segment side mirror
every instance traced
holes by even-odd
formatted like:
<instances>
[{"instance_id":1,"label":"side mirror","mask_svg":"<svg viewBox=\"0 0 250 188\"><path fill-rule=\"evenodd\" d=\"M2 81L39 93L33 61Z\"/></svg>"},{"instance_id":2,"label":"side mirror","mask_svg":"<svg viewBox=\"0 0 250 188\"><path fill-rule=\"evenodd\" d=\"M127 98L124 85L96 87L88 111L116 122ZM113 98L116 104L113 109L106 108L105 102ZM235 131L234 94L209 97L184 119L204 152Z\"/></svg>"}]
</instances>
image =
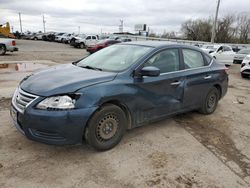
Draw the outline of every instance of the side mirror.
<instances>
[{"instance_id":1,"label":"side mirror","mask_svg":"<svg viewBox=\"0 0 250 188\"><path fill-rule=\"evenodd\" d=\"M152 66L146 66L148 67L143 67L140 72L141 74L141 76L145 76L156 77L160 75L160 69L156 67Z\"/></svg>"}]
</instances>

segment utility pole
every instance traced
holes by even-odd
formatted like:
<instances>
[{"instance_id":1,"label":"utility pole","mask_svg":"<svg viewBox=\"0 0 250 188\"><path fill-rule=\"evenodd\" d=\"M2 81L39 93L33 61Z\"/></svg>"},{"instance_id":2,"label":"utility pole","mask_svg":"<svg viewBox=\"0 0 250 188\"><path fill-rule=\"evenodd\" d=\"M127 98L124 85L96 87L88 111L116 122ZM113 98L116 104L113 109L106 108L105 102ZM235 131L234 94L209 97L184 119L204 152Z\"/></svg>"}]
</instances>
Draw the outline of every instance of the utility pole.
<instances>
[{"instance_id":1,"label":"utility pole","mask_svg":"<svg viewBox=\"0 0 250 188\"><path fill-rule=\"evenodd\" d=\"M124 20L120 19L119 32L122 33L123 31L123 21Z\"/></svg>"},{"instance_id":2,"label":"utility pole","mask_svg":"<svg viewBox=\"0 0 250 188\"><path fill-rule=\"evenodd\" d=\"M216 28L218 15L220 3L220 0L217 1L217 6L216 10L215 19L213 24L212 31L211 43L214 43L214 41L216 33Z\"/></svg>"},{"instance_id":3,"label":"utility pole","mask_svg":"<svg viewBox=\"0 0 250 188\"><path fill-rule=\"evenodd\" d=\"M43 24L44 34L46 32L45 28L45 24L46 22L44 17L44 13L43 16Z\"/></svg>"},{"instance_id":4,"label":"utility pole","mask_svg":"<svg viewBox=\"0 0 250 188\"><path fill-rule=\"evenodd\" d=\"M22 30L22 26L21 13L19 11L19 17L20 27L21 35L23 33Z\"/></svg>"},{"instance_id":5,"label":"utility pole","mask_svg":"<svg viewBox=\"0 0 250 188\"><path fill-rule=\"evenodd\" d=\"M80 26L78 26L78 34L80 34Z\"/></svg>"}]
</instances>

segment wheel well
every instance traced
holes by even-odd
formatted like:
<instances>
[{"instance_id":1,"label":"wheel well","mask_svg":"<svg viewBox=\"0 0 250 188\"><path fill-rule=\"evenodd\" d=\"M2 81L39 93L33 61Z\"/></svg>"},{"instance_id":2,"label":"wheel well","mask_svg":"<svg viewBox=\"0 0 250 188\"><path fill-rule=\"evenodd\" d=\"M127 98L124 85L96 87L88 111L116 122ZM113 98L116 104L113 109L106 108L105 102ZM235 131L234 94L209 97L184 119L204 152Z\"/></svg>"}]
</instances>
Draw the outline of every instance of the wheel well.
<instances>
[{"instance_id":1,"label":"wheel well","mask_svg":"<svg viewBox=\"0 0 250 188\"><path fill-rule=\"evenodd\" d=\"M218 84L214 85L214 86L219 92L219 98L221 98L222 90L221 86Z\"/></svg>"},{"instance_id":2,"label":"wheel well","mask_svg":"<svg viewBox=\"0 0 250 188\"><path fill-rule=\"evenodd\" d=\"M104 103L99 107L101 107L105 105L112 104L117 106L123 110L127 118L128 122L127 129L131 129L132 127L132 121L131 114L128 108L123 104L119 101L117 100L110 100L112 101L108 101Z\"/></svg>"}]
</instances>

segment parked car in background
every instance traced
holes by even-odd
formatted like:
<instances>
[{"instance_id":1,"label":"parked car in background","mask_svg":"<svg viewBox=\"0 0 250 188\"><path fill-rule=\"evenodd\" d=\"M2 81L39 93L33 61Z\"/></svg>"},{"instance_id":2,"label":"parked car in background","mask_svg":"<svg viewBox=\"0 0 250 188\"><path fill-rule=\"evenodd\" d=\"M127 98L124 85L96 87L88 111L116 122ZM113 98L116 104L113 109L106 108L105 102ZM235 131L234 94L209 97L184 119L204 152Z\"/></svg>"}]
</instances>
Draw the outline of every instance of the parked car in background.
<instances>
[{"instance_id":1,"label":"parked car in background","mask_svg":"<svg viewBox=\"0 0 250 188\"><path fill-rule=\"evenodd\" d=\"M122 39L118 39L118 41L125 42L131 42L133 40L129 38L120 38Z\"/></svg>"},{"instance_id":2,"label":"parked car in background","mask_svg":"<svg viewBox=\"0 0 250 188\"><path fill-rule=\"evenodd\" d=\"M106 39L106 40L99 41L97 44L90 46L89 45L86 49L89 53L93 53L99 51L99 50L114 44L121 43L121 41L115 40Z\"/></svg>"},{"instance_id":3,"label":"parked car in background","mask_svg":"<svg viewBox=\"0 0 250 188\"><path fill-rule=\"evenodd\" d=\"M234 58L233 63L237 64L241 64L243 60L246 56L250 54L250 48L245 48L243 49L242 49L235 54Z\"/></svg>"},{"instance_id":4,"label":"parked car in background","mask_svg":"<svg viewBox=\"0 0 250 188\"><path fill-rule=\"evenodd\" d=\"M31 40L42 40L43 33L39 33L35 34L32 38L31 36Z\"/></svg>"},{"instance_id":5,"label":"parked car in background","mask_svg":"<svg viewBox=\"0 0 250 188\"><path fill-rule=\"evenodd\" d=\"M235 55L235 53L230 46L224 45L216 45L214 46L216 50L215 51L210 53L210 55L216 59L220 63L222 63L226 65L231 65L233 64L233 60Z\"/></svg>"},{"instance_id":6,"label":"parked car in background","mask_svg":"<svg viewBox=\"0 0 250 188\"><path fill-rule=\"evenodd\" d=\"M48 33L44 33L42 37L42 40L47 41L51 41L49 42L55 41L55 32L46 32Z\"/></svg>"},{"instance_id":7,"label":"parked car in background","mask_svg":"<svg viewBox=\"0 0 250 188\"><path fill-rule=\"evenodd\" d=\"M242 62L241 67L241 76L244 78L249 78L250 76L250 54L248 55L246 55L246 56Z\"/></svg>"},{"instance_id":8,"label":"parked car in background","mask_svg":"<svg viewBox=\"0 0 250 188\"><path fill-rule=\"evenodd\" d=\"M96 35L88 35L84 38L78 39L76 39L74 43L74 47L82 48L82 49L87 47L88 46L92 46L98 43L98 36Z\"/></svg>"},{"instance_id":9,"label":"parked car in background","mask_svg":"<svg viewBox=\"0 0 250 188\"><path fill-rule=\"evenodd\" d=\"M76 40L82 40L86 38L86 35L84 34L80 34L73 36L70 40L70 45L76 47L77 47L75 43Z\"/></svg>"},{"instance_id":10,"label":"parked car in background","mask_svg":"<svg viewBox=\"0 0 250 188\"><path fill-rule=\"evenodd\" d=\"M11 52L18 51L18 48L16 47L16 43L15 39L3 38L5 37L0 36L0 55L5 55L7 51L8 53L8 51Z\"/></svg>"},{"instance_id":11,"label":"parked car in background","mask_svg":"<svg viewBox=\"0 0 250 188\"><path fill-rule=\"evenodd\" d=\"M64 43L67 44L69 44L71 40L72 39L78 35L72 34L68 34L64 39Z\"/></svg>"},{"instance_id":12,"label":"parked car in background","mask_svg":"<svg viewBox=\"0 0 250 188\"><path fill-rule=\"evenodd\" d=\"M97 150L105 150L110 149L119 143L126 130L138 127L176 114L197 110L204 114L210 114L215 111L219 100L226 94L228 85L228 77L225 65L221 64L198 48L186 45L168 44L164 42L141 41L113 45L103 49L74 63L56 66L33 74L21 81L13 96L11 106L11 115L16 128L30 139L49 144L63 145L68 144L81 144L84 140Z\"/></svg>"},{"instance_id":13,"label":"parked car in background","mask_svg":"<svg viewBox=\"0 0 250 188\"><path fill-rule=\"evenodd\" d=\"M216 51L217 47L211 44L212 45L202 45L200 48L205 52L209 54L215 51Z\"/></svg>"},{"instance_id":14,"label":"parked car in background","mask_svg":"<svg viewBox=\"0 0 250 188\"><path fill-rule=\"evenodd\" d=\"M55 41L59 42L64 43L66 42L67 38L72 36L72 34L66 33L62 34L64 35L58 35L55 37Z\"/></svg>"},{"instance_id":15,"label":"parked car in background","mask_svg":"<svg viewBox=\"0 0 250 188\"><path fill-rule=\"evenodd\" d=\"M62 36L66 36L68 34L66 33L57 33L55 36L55 41L58 42L63 42L61 41L62 37Z\"/></svg>"}]
</instances>

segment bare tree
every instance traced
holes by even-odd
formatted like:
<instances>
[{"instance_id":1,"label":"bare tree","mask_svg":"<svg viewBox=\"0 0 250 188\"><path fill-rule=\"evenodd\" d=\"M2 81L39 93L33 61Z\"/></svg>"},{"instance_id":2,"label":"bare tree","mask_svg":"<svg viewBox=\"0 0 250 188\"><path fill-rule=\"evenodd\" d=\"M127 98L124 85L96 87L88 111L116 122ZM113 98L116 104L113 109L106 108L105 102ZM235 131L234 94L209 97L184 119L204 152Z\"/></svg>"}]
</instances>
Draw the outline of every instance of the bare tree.
<instances>
[{"instance_id":1,"label":"bare tree","mask_svg":"<svg viewBox=\"0 0 250 188\"><path fill-rule=\"evenodd\" d=\"M167 32L164 30L163 34L160 36L163 38L171 39L175 39L176 37L176 35L174 31L168 32Z\"/></svg>"},{"instance_id":2,"label":"bare tree","mask_svg":"<svg viewBox=\"0 0 250 188\"><path fill-rule=\"evenodd\" d=\"M181 30L184 34L185 38L189 40L193 40L198 41L196 40L206 41L210 41L211 37L212 23L211 19L200 19L196 20L189 20L183 23L181 27Z\"/></svg>"},{"instance_id":3,"label":"bare tree","mask_svg":"<svg viewBox=\"0 0 250 188\"><path fill-rule=\"evenodd\" d=\"M218 24L216 30L216 35L215 42L219 42L224 43L233 42L235 31L235 27L234 29L233 25L235 21L235 17L231 15L228 15L221 19L219 19Z\"/></svg>"},{"instance_id":4,"label":"bare tree","mask_svg":"<svg viewBox=\"0 0 250 188\"><path fill-rule=\"evenodd\" d=\"M240 43L249 43L250 41L250 15L248 14L242 13L237 16L237 26L236 24L237 29L238 41Z\"/></svg>"}]
</instances>

